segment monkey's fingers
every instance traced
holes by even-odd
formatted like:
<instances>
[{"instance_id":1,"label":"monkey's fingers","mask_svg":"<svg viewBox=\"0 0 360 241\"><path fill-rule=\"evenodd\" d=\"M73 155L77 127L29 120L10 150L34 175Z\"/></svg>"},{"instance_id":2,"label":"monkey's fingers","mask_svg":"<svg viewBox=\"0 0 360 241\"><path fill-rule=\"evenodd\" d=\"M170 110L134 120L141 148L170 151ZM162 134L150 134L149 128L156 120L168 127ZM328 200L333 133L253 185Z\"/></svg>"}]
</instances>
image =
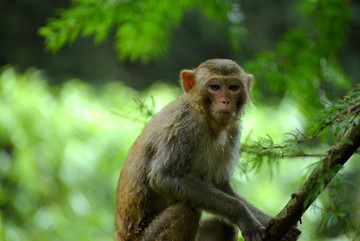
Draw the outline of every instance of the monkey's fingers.
<instances>
[{"instance_id":1,"label":"monkey's fingers","mask_svg":"<svg viewBox=\"0 0 360 241\"><path fill-rule=\"evenodd\" d=\"M265 238L264 234L267 234L262 231L266 231L264 230L266 229L262 228L258 230L261 232L255 232L251 234L243 234L243 237L245 241L263 241Z\"/></svg>"},{"instance_id":2,"label":"monkey's fingers","mask_svg":"<svg viewBox=\"0 0 360 241\"><path fill-rule=\"evenodd\" d=\"M301 234L301 230L298 229L297 226L293 226L284 237L283 237L281 241L293 241L297 240L300 234Z\"/></svg>"},{"instance_id":3,"label":"monkey's fingers","mask_svg":"<svg viewBox=\"0 0 360 241\"><path fill-rule=\"evenodd\" d=\"M260 228L261 237L264 241L266 238L266 229L264 228Z\"/></svg>"},{"instance_id":4,"label":"monkey's fingers","mask_svg":"<svg viewBox=\"0 0 360 241\"><path fill-rule=\"evenodd\" d=\"M289 231L288 233L292 234L292 236L298 236L302 233L300 229L299 230L297 226L293 226Z\"/></svg>"}]
</instances>

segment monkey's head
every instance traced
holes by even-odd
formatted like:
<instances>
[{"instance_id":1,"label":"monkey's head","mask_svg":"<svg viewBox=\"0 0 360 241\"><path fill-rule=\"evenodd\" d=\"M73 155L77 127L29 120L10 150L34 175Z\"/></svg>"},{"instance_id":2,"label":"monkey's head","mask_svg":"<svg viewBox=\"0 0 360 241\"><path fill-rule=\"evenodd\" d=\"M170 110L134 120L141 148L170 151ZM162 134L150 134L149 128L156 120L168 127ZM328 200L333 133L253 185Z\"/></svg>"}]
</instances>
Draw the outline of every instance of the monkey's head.
<instances>
[{"instance_id":1,"label":"monkey's head","mask_svg":"<svg viewBox=\"0 0 360 241\"><path fill-rule=\"evenodd\" d=\"M243 107L247 103L249 96L249 90L252 84L253 76L244 72L244 70L237 64L233 61L225 59L211 59L202 63L194 70L184 70L181 72L182 84L187 95L194 101L200 104L208 115L219 123L227 123L232 120L238 119L239 116Z\"/></svg>"}]
</instances>

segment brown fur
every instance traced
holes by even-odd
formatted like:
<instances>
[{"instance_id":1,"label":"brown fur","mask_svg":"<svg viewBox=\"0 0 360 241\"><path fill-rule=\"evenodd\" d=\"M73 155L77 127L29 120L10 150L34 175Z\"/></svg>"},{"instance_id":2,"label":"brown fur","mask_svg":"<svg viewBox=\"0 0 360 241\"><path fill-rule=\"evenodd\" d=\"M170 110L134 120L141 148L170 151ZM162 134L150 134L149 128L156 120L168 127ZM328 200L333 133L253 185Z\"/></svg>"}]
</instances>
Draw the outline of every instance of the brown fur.
<instances>
[{"instance_id":1,"label":"brown fur","mask_svg":"<svg viewBox=\"0 0 360 241\"><path fill-rule=\"evenodd\" d=\"M176 241L207 240L237 240L237 226L241 229L247 240L256 241L262 239L264 228L270 218L238 196L230 185L230 181L235 164L238 160L238 155L240 135L240 118L243 108L249 97L249 89L253 77L245 73L234 61L216 59L204 62L196 70L183 70L182 75L183 85L186 93L167 106L148 123L130 150L120 175L117 191L117 203L115 216L116 240L172 240ZM216 218L200 222L200 218L202 210L208 211L222 218ZM212 78L226 89L219 91L212 90L209 86L212 82ZM233 82L240 88L238 92L232 92L226 87ZM232 114L224 114L218 110L225 110Z\"/></svg>"}]
</instances>

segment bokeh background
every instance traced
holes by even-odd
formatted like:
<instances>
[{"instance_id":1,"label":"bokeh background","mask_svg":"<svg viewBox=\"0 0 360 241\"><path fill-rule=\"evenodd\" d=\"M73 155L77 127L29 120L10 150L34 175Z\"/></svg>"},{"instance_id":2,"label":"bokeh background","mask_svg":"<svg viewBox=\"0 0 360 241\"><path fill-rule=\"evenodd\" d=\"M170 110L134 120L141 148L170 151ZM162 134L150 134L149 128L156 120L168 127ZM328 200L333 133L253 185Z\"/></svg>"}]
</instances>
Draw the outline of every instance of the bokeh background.
<instances>
[{"instance_id":1,"label":"bokeh background","mask_svg":"<svg viewBox=\"0 0 360 241\"><path fill-rule=\"evenodd\" d=\"M58 17L58 9L71 7L71 2L67 0L1 0L0 7L0 240L9 241L38 240L111 240L114 232L113 215L115 208L117 179L128 150L148 120L165 105L183 93L178 83L180 69L193 68L208 58L227 58L235 60L256 78L252 100L243 119L243 139L255 141L270 135L274 142L281 142L285 136L295 130L304 131L309 120L330 103L341 98L360 83L360 1L327 0L322 8L310 9L317 1L274 0L232 1L237 6L236 19L241 26L239 38L234 40L228 33L230 18L215 17L198 8L189 9L172 32L168 51L149 61L131 61L126 58L120 61L114 46L115 29L110 32L106 41L95 44L92 36L77 39L73 44L67 45L54 54L46 50L44 37L39 35L39 28L47 24L49 18ZM239 193L264 211L272 215L277 214L303 182L311 167L319 158L287 158L277 164L276 168L264 167L258 171L252 170L244 174L241 167L235 171L233 183ZM326 190L303 217L300 227L303 233L300 240L353 240L336 215L328 217L326 223L322 221L330 201L331 192ZM342 189L341 202L357 220L360 200L359 177L360 164L358 153L346 165L341 174L346 184ZM326 151L334 141L326 136L311 145L313 153ZM331 30L325 33L325 40L306 40L301 30L316 39L320 28ZM282 65L278 63L280 57L286 59ZM346 219L349 213L339 213ZM320 13L323 18L315 19Z\"/></svg>"}]
</instances>

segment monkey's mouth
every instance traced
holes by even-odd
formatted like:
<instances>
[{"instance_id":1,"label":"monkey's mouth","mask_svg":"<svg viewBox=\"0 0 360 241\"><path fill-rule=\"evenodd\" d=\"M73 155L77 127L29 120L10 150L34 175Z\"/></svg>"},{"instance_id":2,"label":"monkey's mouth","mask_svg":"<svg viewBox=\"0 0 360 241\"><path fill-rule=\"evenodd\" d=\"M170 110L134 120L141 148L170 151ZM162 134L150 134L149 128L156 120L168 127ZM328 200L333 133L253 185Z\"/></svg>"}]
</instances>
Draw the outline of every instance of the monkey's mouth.
<instances>
[{"instance_id":1,"label":"monkey's mouth","mask_svg":"<svg viewBox=\"0 0 360 241\"><path fill-rule=\"evenodd\" d=\"M224 119L228 119L233 117L234 116L232 112L228 111L220 111L216 112L216 114L219 118Z\"/></svg>"}]
</instances>

